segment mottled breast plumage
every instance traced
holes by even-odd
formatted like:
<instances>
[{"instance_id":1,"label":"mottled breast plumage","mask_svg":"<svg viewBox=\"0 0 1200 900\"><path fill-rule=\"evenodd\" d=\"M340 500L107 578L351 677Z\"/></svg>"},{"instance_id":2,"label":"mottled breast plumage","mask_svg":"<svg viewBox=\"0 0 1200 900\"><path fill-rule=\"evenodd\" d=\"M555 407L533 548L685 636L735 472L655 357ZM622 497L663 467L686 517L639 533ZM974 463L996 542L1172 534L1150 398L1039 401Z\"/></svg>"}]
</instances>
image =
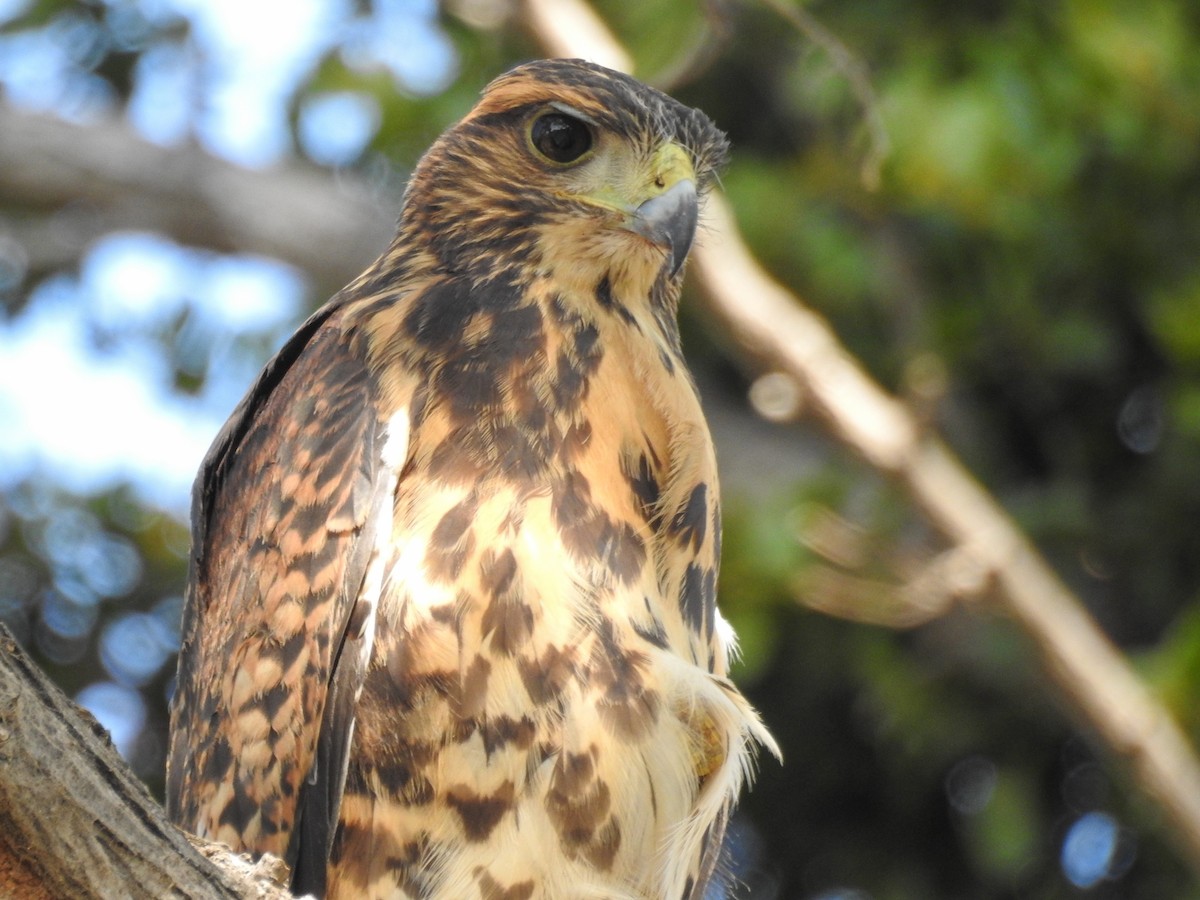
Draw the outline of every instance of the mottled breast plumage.
<instances>
[{"instance_id":1,"label":"mottled breast plumage","mask_svg":"<svg viewBox=\"0 0 1200 900\"><path fill-rule=\"evenodd\" d=\"M168 810L183 827L239 849L283 855L293 867L293 888L331 898L701 898L714 881L726 820L748 770L753 742L775 745L725 673L732 635L715 607L720 525L716 461L697 395L681 354L675 312L698 204L726 153L725 139L705 116L626 76L577 60L548 60L521 66L490 84L476 108L438 140L414 170L395 239L376 263L306 322L265 371L219 435L198 477L193 510L194 540L168 772Z\"/></svg>"}]
</instances>

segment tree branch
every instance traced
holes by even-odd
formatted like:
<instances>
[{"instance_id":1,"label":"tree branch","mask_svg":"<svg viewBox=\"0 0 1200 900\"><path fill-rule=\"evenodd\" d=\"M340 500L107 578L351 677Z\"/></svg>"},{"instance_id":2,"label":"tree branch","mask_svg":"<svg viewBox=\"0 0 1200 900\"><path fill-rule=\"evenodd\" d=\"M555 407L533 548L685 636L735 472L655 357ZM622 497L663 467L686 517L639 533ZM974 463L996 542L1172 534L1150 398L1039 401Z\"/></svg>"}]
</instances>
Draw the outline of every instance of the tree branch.
<instances>
[{"instance_id":1,"label":"tree branch","mask_svg":"<svg viewBox=\"0 0 1200 900\"><path fill-rule=\"evenodd\" d=\"M281 900L292 896L277 885L279 860L253 865L222 848L206 844L203 857L184 834L167 821L163 811L117 753L103 728L75 705L27 658L7 629L0 624L0 896L36 900L52 898L179 897L200 900Z\"/></svg>"},{"instance_id":2,"label":"tree branch","mask_svg":"<svg viewBox=\"0 0 1200 900\"><path fill-rule=\"evenodd\" d=\"M1200 766L1189 743L1166 709L1152 696L1123 657L996 502L977 483L938 438L923 433L908 410L876 385L841 346L828 325L763 270L743 242L727 202L718 194L708 200L706 233L692 254L695 273L720 327L736 339L746 357L764 371L780 371L795 379L818 418L846 445L882 472L896 479L963 560L970 559L992 589L986 593L1028 634L1055 686L1130 770L1138 786L1165 814L1188 864L1200 875ZM624 52L611 35L577 35L565 27L564 10L584 4L578 0L525 0L526 21L544 47L555 53L602 60L621 58Z\"/></svg>"},{"instance_id":3,"label":"tree branch","mask_svg":"<svg viewBox=\"0 0 1200 900\"><path fill-rule=\"evenodd\" d=\"M219 250L255 253L285 260L317 278L322 295L333 292L354 277L385 247L393 229L394 213L384 209L356 179L334 180L316 168L294 164L256 172L219 160L195 146L166 148L149 143L117 120L82 126L0 105L0 205L23 207L33 212L54 214L48 225L8 224L13 238L24 244L35 268L77 259L89 243L106 232L125 229L161 231L186 244Z\"/></svg>"}]
</instances>

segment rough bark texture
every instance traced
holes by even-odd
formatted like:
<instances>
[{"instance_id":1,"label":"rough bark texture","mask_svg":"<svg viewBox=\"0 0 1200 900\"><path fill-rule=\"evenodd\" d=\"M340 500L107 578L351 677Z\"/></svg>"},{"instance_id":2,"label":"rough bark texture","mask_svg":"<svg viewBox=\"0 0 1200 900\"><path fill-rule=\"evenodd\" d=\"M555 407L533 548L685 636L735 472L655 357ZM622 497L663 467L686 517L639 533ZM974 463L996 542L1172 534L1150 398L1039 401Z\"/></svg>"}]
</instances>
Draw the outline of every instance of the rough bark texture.
<instances>
[{"instance_id":1,"label":"rough bark texture","mask_svg":"<svg viewBox=\"0 0 1200 900\"><path fill-rule=\"evenodd\" d=\"M274 885L280 874L277 860L255 866L218 848L205 847L203 856L186 836L167 821L161 808L116 752L107 734L98 723L63 695L25 655L6 628L0 625L0 897L27 900L105 898L285 898L291 895Z\"/></svg>"}]
</instances>

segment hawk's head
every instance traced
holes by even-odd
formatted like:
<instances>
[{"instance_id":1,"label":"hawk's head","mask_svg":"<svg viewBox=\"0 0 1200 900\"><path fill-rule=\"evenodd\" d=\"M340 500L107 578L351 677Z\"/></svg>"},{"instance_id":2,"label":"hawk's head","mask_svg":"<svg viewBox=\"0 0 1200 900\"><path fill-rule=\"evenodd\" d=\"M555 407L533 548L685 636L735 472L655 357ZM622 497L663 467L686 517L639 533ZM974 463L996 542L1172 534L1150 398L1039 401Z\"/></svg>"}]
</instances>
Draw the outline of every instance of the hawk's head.
<instances>
[{"instance_id":1,"label":"hawk's head","mask_svg":"<svg viewBox=\"0 0 1200 900\"><path fill-rule=\"evenodd\" d=\"M525 64L492 81L471 113L438 140L418 165L406 196L401 228L408 238L420 240L446 270L490 278L509 266L552 278L559 285L594 285L606 275L629 291L647 292L657 283L676 282L696 227L698 197L710 186L727 152L726 138L705 115L628 76L581 60L554 59Z\"/></svg>"}]
</instances>

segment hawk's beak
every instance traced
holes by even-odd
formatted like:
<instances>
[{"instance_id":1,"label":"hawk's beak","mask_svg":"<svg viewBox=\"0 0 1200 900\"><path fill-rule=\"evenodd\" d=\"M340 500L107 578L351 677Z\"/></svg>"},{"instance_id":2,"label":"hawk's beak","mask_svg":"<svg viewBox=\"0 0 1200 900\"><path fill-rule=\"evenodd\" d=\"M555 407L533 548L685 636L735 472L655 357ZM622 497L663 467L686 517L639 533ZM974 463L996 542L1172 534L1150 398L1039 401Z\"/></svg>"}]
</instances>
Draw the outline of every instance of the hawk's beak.
<instances>
[{"instance_id":1,"label":"hawk's beak","mask_svg":"<svg viewBox=\"0 0 1200 900\"><path fill-rule=\"evenodd\" d=\"M643 202L634 207L626 227L667 251L669 269L672 277L676 275L684 263L693 240L698 220L698 201L694 170L690 156L682 146L672 141L665 141L656 150L650 162Z\"/></svg>"},{"instance_id":2,"label":"hawk's beak","mask_svg":"<svg viewBox=\"0 0 1200 900\"><path fill-rule=\"evenodd\" d=\"M689 178L678 181L663 193L644 202L636 207L629 229L667 250L671 276L677 274L688 254L696 229L698 217L698 198L694 181Z\"/></svg>"}]
</instances>

